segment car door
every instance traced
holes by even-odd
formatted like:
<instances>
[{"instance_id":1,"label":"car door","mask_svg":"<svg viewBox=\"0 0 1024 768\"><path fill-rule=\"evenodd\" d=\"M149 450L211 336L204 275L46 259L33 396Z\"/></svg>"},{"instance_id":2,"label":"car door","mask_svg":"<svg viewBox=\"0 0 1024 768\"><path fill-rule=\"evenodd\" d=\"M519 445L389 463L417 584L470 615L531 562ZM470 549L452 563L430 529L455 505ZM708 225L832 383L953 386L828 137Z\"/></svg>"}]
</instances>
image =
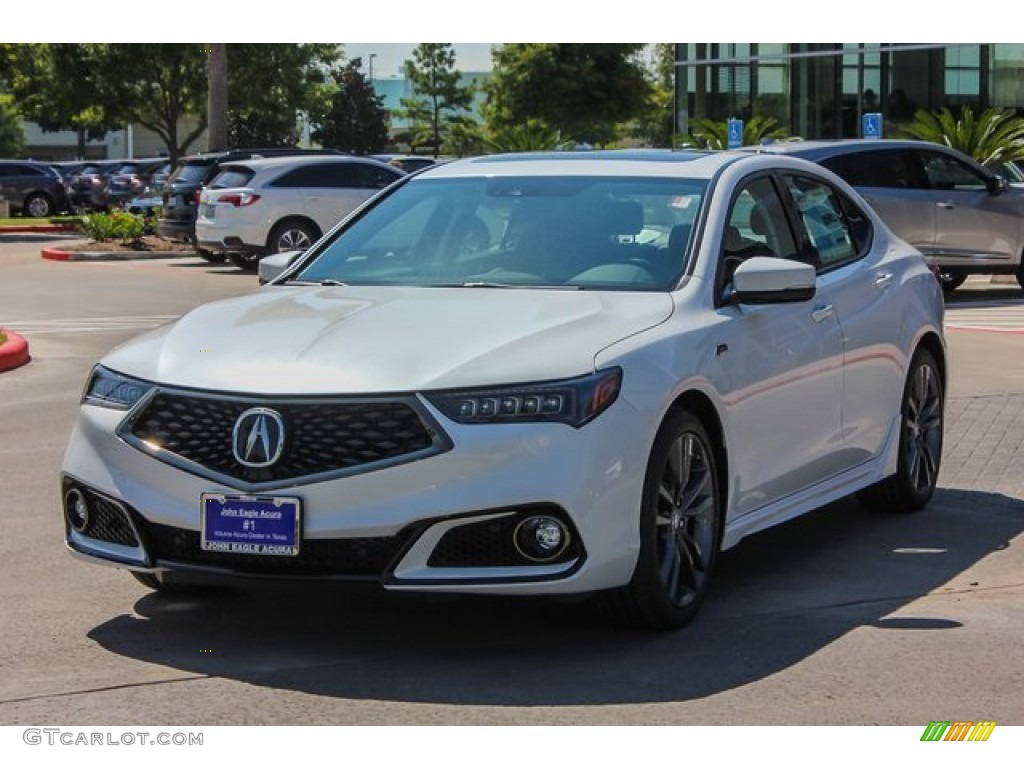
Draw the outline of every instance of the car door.
<instances>
[{"instance_id":1,"label":"car door","mask_svg":"<svg viewBox=\"0 0 1024 768\"><path fill-rule=\"evenodd\" d=\"M939 151L923 150L918 152L931 188L928 194L936 212L936 234L933 252L943 266L1007 266L1019 262L1024 193L1012 189L995 193L988 188L990 176L952 154Z\"/></svg>"},{"instance_id":2,"label":"car door","mask_svg":"<svg viewBox=\"0 0 1024 768\"><path fill-rule=\"evenodd\" d=\"M838 175L860 193L896 235L927 255L933 253L935 248L937 211L930 184L921 164L921 158L911 150L900 148L849 152L822 160L821 164Z\"/></svg>"},{"instance_id":3,"label":"car door","mask_svg":"<svg viewBox=\"0 0 1024 768\"><path fill-rule=\"evenodd\" d=\"M325 233L331 228L387 184L379 181L375 175L363 173L362 163L351 161L331 161L306 167L309 172L304 185L300 190L307 213Z\"/></svg>"},{"instance_id":4,"label":"car door","mask_svg":"<svg viewBox=\"0 0 1024 768\"><path fill-rule=\"evenodd\" d=\"M800 233L808 252L814 255L818 272L816 300L833 308L840 328L843 345L843 382L841 414L842 452L837 469L848 469L875 457L882 449L899 406L904 383L902 353L893 326L902 314L897 288L905 278L906 261L890 252L884 239L874 237L870 219L848 196L825 180L804 173L783 172L781 177L799 215Z\"/></svg>"},{"instance_id":5,"label":"car door","mask_svg":"<svg viewBox=\"0 0 1024 768\"><path fill-rule=\"evenodd\" d=\"M733 442L729 457L734 485L730 492L737 515L748 514L767 504L804 489L839 470L841 461L842 341L834 306L817 299L808 302L744 305L727 302L717 309L718 322L711 336L716 351L709 370L726 406ZM717 278L719 294L727 295L732 272L743 260L757 256L802 258L777 185L769 175L745 181L733 200L723 234Z\"/></svg>"}]
</instances>

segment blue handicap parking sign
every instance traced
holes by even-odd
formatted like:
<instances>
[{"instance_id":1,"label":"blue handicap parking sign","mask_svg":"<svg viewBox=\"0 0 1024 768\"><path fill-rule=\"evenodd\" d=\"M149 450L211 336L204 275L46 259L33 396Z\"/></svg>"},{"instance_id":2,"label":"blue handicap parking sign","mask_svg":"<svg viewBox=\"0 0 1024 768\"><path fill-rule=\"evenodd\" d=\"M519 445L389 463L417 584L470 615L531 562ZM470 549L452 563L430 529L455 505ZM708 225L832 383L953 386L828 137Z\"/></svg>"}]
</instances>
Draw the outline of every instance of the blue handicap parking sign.
<instances>
[{"instance_id":1,"label":"blue handicap parking sign","mask_svg":"<svg viewBox=\"0 0 1024 768\"><path fill-rule=\"evenodd\" d=\"M868 139L880 139L882 136L882 122L880 113L864 113L862 117L862 122L863 138Z\"/></svg>"},{"instance_id":2,"label":"blue handicap parking sign","mask_svg":"<svg viewBox=\"0 0 1024 768\"><path fill-rule=\"evenodd\" d=\"M743 121L738 119L729 119L727 122L727 146L729 149L741 147L743 144Z\"/></svg>"}]
</instances>

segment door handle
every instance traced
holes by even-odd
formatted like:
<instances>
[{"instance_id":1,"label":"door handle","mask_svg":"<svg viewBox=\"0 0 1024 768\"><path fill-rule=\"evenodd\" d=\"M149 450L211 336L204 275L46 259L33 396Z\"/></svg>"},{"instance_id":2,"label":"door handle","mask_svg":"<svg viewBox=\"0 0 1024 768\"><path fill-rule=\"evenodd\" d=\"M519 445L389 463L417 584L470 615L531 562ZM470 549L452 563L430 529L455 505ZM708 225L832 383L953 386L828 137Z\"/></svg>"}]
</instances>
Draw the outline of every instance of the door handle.
<instances>
[{"instance_id":1,"label":"door handle","mask_svg":"<svg viewBox=\"0 0 1024 768\"><path fill-rule=\"evenodd\" d=\"M893 279L893 273L878 273L875 280L876 287L883 290L888 289L892 283Z\"/></svg>"},{"instance_id":2,"label":"door handle","mask_svg":"<svg viewBox=\"0 0 1024 768\"><path fill-rule=\"evenodd\" d=\"M955 208L955 203L948 201L943 201L936 203L937 207L944 209L951 210Z\"/></svg>"},{"instance_id":3,"label":"door handle","mask_svg":"<svg viewBox=\"0 0 1024 768\"><path fill-rule=\"evenodd\" d=\"M817 323L821 323L834 315L834 308L832 304L815 307L811 314L811 318Z\"/></svg>"}]
</instances>

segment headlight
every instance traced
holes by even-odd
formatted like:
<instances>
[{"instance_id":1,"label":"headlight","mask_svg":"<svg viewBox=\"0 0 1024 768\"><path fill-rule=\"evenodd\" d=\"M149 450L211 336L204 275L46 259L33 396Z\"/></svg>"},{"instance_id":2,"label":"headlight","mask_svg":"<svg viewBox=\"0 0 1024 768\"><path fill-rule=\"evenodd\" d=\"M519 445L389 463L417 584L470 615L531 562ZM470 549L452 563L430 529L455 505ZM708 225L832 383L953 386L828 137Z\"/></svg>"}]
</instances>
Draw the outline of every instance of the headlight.
<instances>
[{"instance_id":1,"label":"headlight","mask_svg":"<svg viewBox=\"0 0 1024 768\"><path fill-rule=\"evenodd\" d=\"M124 376L97 365L90 376L83 395L82 402L103 407L128 410L152 388L151 384Z\"/></svg>"},{"instance_id":2,"label":"headlight","mask_svg":"<svg viewBox=\"0 0 1024 768\"><path fill-rule=\"evenodd\" d=\"M554 382L494 388L443 392L426 394L427 399L449 418L458 423L471 424L481 423L560 422L578 428L595 418L615 401L621 388L622 372L618 367L579 378Z\"/></svg>"}]
</instances>

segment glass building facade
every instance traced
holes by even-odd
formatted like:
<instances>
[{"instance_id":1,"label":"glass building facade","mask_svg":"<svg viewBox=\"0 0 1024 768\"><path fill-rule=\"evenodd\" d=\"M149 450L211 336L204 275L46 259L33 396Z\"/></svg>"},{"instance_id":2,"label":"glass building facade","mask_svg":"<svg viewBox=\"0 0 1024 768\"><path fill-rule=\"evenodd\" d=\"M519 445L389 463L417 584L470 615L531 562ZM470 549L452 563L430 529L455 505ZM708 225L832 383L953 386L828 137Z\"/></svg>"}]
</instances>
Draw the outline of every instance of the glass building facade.
<instances>
[{"instance_id":1,"label":"glass building facade","mask_svg":"<svg viewBox=\"0 0 1024 768\"><path fill-rule=\"evenodd\" d=\"M793 135L811 139L860 137L862 113L881 112L883 119L883 135L891 135L895 125L911 121L916 109L936 110L944 106L956 112L965 104L977 111L990 107L1005 107L1024 113L1024 44L694 43L676 43L675 48L676 70L676 134L688 134L691 118L748 120L757 114L774 118Z\"/></svg>"}]
</instances>

